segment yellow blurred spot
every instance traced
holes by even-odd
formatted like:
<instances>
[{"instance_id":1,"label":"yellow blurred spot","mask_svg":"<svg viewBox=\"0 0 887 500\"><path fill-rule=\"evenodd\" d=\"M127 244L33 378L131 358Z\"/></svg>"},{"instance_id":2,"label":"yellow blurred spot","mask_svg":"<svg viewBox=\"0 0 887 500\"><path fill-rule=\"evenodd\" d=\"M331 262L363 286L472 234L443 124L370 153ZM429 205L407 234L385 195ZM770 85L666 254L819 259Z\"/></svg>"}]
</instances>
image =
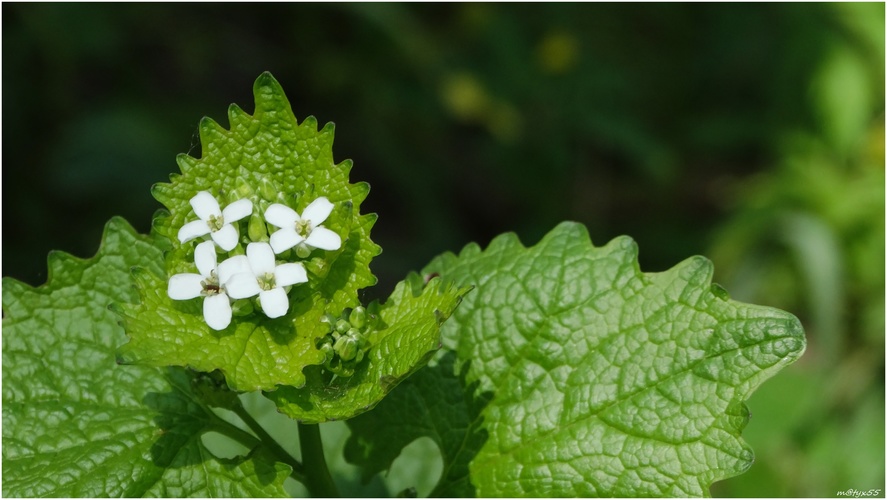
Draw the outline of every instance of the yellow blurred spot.
<instances>
[{"instance_id":1,"label":"yellow blurred spot","mask_svg":"<svg viewBox=\"0 0 887 500\"><path fill-rule=\"evenodd\" d=\"M579 57L579 46L577 38L567 33L553 33L546 36L539 45L536 52L538 64L544 72L555 74L563 74L575 67Z\"/></svg>"},{"instance_id":2,"label":"yellow blurred spot","mask_svg":"<svg viewBox=\"0 0 887 500\"><path fill-rule=\"evenodd\" d=\"M512 141L518 137L522 129L522 121L519 111L511 104L490 95L484 87L473 75L466 73L457 73L445 78L441 90L441 97L447 109L460 121L480 124L499 140L504 141Z\"/></svg>"},{"instance_id":3,"label":"yellow blurred spot","mask_svg":"<svg viewBox=\"0 0 887 500\"><path fill-rule=\"evenodd\" d=\"M451 112L459 118L466 121L479 120L490 111L490 98L482 86L472 75L464 73L449 76L443 83L442 96L445 104Z\"/></svg>"}]
</instances>

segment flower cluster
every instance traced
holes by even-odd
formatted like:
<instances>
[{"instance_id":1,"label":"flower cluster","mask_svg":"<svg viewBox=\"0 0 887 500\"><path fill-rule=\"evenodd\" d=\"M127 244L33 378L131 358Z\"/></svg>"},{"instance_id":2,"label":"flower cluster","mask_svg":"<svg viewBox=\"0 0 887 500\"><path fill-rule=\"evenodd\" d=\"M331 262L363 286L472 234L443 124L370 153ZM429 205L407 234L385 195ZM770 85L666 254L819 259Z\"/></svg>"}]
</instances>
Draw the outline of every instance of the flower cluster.
<instances>
[{"instance_id":1,"label":"flower cluster","mask_svg":"<svg viewBox=\"0 0 887 500\"><path fill-rule=\"evenodd\" d=\"M213 330L226 329L232 320L232 300L257 297L262 310L270 319L285 315L289 308L287 288L308 281L304 265L299 262L278 263L275 256L295 247L297 256L305 258L315 248L330 251L341 247L342 241L338 234L321 225L332 213L333 205L325 196L318 198L308 205L301 216L289 207L278 203L271 204L264 212L265 221L279 229L270 236L270 242L256 241L248 243L245 254L231 256L218 264L216 245L224 252L230 252L238 246L239 234L235 223L253 213L253 203L246 198L235 201L222 209L216 199L207 191L201 191L189 201L198 219L187 223L178 231L178 239L183 243L209 235L210 239L197 244L194 253L195 265L199 273L183 273L170 276L167 293L172 300L183 300L204 297L203 308L204 319Z\"/></svg>"},{"instance_id":2,"label":"flower cluster","mask_svg":"<svg viewBox=\"0 0 887 500\"><path fill-rule=\"evenodd\" d=\"M358 306L351 310L345 310L340 318L327 314L321 321L328 325L328 333L317 342L317 348L325 354L324 367L335 374L342 377L348 377L352 375L356 365L362 361L370 346L369 335L371 331L375 329L376 314L369 311L364 306ZM373 309L373 303L369 307Z\"/></svg>"}]
</instances>

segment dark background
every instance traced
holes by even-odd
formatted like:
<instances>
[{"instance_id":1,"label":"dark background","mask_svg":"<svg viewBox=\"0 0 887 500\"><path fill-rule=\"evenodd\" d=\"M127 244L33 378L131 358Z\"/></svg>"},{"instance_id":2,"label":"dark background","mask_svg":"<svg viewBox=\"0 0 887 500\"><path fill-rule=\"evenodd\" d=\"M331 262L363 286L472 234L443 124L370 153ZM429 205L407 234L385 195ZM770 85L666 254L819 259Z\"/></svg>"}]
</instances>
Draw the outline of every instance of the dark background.
<instances>
[{"instance_id":1,"label":"dark background","mask_svg":"<svg viewBox=\"0 0 887 500\"><path fill-rule=\"evenodd\" d=\"M335 160L354 159L352 179L373 185L363 211L381 214L372 236L385 252L372 263L381 283L370 296L384 296L408 270L418 270L435 255L512 230L529 246L565 218L585 223L598 246L623 233L638 241L642 270L661 271L696 253L715 260L715 276L737 299L780 307L799 315L808 332L809 348L802 360L763 386L749 403L754 417L744 433L759 457L748 474L714 485L715 496L833 496L846 489L884 488L884 4L46 4L3 3L3 274L36 285L46 281L46 253L57 248L86 258L96 251L104 222L120 214L145 233L158 206L148 189L176 170L176 153L199 155L197 121L206 114L227 127L226 106L233 101L252 111L252 81L267 69L281 82L298 117L336 123Z\"/></svg>"}]
</instances>

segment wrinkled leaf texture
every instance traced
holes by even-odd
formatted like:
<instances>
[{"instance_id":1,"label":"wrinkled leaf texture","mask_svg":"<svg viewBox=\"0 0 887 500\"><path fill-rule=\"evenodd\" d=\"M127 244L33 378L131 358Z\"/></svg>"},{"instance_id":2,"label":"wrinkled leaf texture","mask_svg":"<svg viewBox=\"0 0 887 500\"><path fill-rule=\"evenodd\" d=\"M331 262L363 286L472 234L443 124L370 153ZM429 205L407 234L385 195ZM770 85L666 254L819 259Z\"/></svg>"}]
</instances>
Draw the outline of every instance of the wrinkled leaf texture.
<instances>
[{"instance_id":1,"label":"wrinkled leaf texture","mask_svg":"<svg viewBox=\"0 0 887 500\"><path fill-rule=\"evenodd\" d=\"M282 485L291 468L260 453L224 461L213 457L199 439L213 417L191 392L190 377L184 370L117 365L114 350L124 339L119 316L107 306L137 299L130 275L131 266L145 266L155 272L163 257L157 239L138 235L123 219L115 218L107 224L99 254L85 261L56 251L49 255L49 282L35 289L10 278L3 278L3 484L3 496L100 497L110 496L199 497L285 496Z\"/></svg>"},{"instance_id":2,"label":"wrinkled leaf texture","mask_svg":"<svg viewBox=\"0 0 887 500\"><path fill-rule=\"evenodd\" d=\"M583 225L567 222L558 226L533 247L526 249L512 233L498 237L484 250L472 243L458 255L446 254L435 259L423 272L440 274L443 279L476 286L442 329L444 347L441 357L397 388L376 410L348 421L353 433L346 449L348 460L363 466L366 476L388 468L401 449L415 438L426 435L437 443L444 458L444 470L434 496L570 497L629 496L706 496L712 482L742 473L753 463L753 452L740 436L749 414L744 402L757 386L803 354L806 339L798 319L780 310L736 302L711 281L714 268L706 258L693 257L662 273L641 273L637 261L637 247L630 238L620 236L601 248L593 246Z\"/></svg>"}]
</instances>

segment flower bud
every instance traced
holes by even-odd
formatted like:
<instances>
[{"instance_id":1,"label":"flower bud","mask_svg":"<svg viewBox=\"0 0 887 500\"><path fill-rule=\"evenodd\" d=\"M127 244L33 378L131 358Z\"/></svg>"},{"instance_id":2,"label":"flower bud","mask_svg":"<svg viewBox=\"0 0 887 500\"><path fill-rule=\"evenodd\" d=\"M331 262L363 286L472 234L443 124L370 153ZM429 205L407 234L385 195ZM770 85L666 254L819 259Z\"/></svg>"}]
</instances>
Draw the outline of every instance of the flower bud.
<instances>
[{"instance_id":1,"label":"flower bud","mask_svg":"<svg viewBox=\"0 0 887 500\"><path fill-rule=\"evenodd\" d=\"M328 329L326 333L330 333L330 332L334 331L336 320L334 316L328 313L322 316L319 321L327 325Z\"/></svg>"},{"instance_id":2,"label":"flower bud","mask_svg":"<svg viewBox=\"0 0 887 500\"><path fill-rule=\"evenodd\" d=\"M236 185L234 192L235 194L234 198L237 199L248 198L252 196L254 192L251 186L241 177L237 177L235 181Z\"/></svg>"},{"instance_id":3,"label":"flower bud","mask_svg":"<svg viewBox=\"0 0 887 500\"><path fill-rule=\"evenodd\" d=\"M251 300L247 299L241 299L233 302L232 307L232 315L240 317L248 315L254 313L254 308Z\"/></svg>"},{"instance_id":4,"label":"flower bud","mask_svg":"<svg viewBox=\"0 0 887 500\"><path fill-rule=\"evenodd\" d=\"M326 342L320 345L319 349L324 355L324 359L323 363L326 364L332 360L335 356L335 352L333 346L328 342Z\"/></svg>"},{"instance_id":5,"label":"flower bud","mask_svg":"<svg viewBox=\"0 0 887 500\"><path fill-rule=\"evenodd\" d=\"M266 225L262 218L258 212L254 212L249 218L248 229L248 235L250 240L254 242L269 241Z\"/></svg>"},{"instance_id":6,"label":"flower bud","mask_svg":"<svg viewBox=\"0 0 887 500\"><path fill-rule=\"evenodd\" d=\"M351 327L350 323L347 321L343 319L339 319L336 323L335 327L338 332L343 334L347 332Z\"/></svg>"},{"instance_id":7,"label":"flower bud","mask_svg":"<svg viewBox=\"0 0 887 500\"><path fill-rule=\"evenodd\" d=\"M263 177L259 183L259 192L262 197L269 201L274 201L277 197L280 191L274 183L266 177Z\"/></svg>"},{"instance_id":8,"label":"flower bud","mask_svg":"<svg viewBox=\"0 0 887 500\"><path fill-rule=\"evenodd\" d=\"M359 352L357 339L347 335L339 338L334 345L335 352L345 361L349 361L355 358Z\"/></svg>"},{"instance_id":9,"label":"flower bud","mask_svg":"<svg viewBox=\"0 0 887 500\"><path fill-rule=\"evenodd\" d=\"M366 335L360 333L355 337L358 341L358 345L361 350L362 351L364 351L368 348L369 344L369 340Z\"/></svg>"},{"instance_id":10,"label":"flower bud","mask_svg":"<svg viewBox=\"0 0 887 500\"><path fill-rule=\"evenodd\" d=\"M309 257L311 252L310 248L308 248L305 244L301 243L295 247L296 253L299 258L305 259Z\"/></svg>"},{"instance_id":11,"label":"flower bud","mask_svg":"<svg viewBox=\"0 0 887 500\"><path fill-rule=\"evenodd\" d=\"M362 306L356 306L349 316L349 321L353 327L359 330L363 328L366 324L366 317L367 319L366 309Z\"/></svg>"}]
</instances>

